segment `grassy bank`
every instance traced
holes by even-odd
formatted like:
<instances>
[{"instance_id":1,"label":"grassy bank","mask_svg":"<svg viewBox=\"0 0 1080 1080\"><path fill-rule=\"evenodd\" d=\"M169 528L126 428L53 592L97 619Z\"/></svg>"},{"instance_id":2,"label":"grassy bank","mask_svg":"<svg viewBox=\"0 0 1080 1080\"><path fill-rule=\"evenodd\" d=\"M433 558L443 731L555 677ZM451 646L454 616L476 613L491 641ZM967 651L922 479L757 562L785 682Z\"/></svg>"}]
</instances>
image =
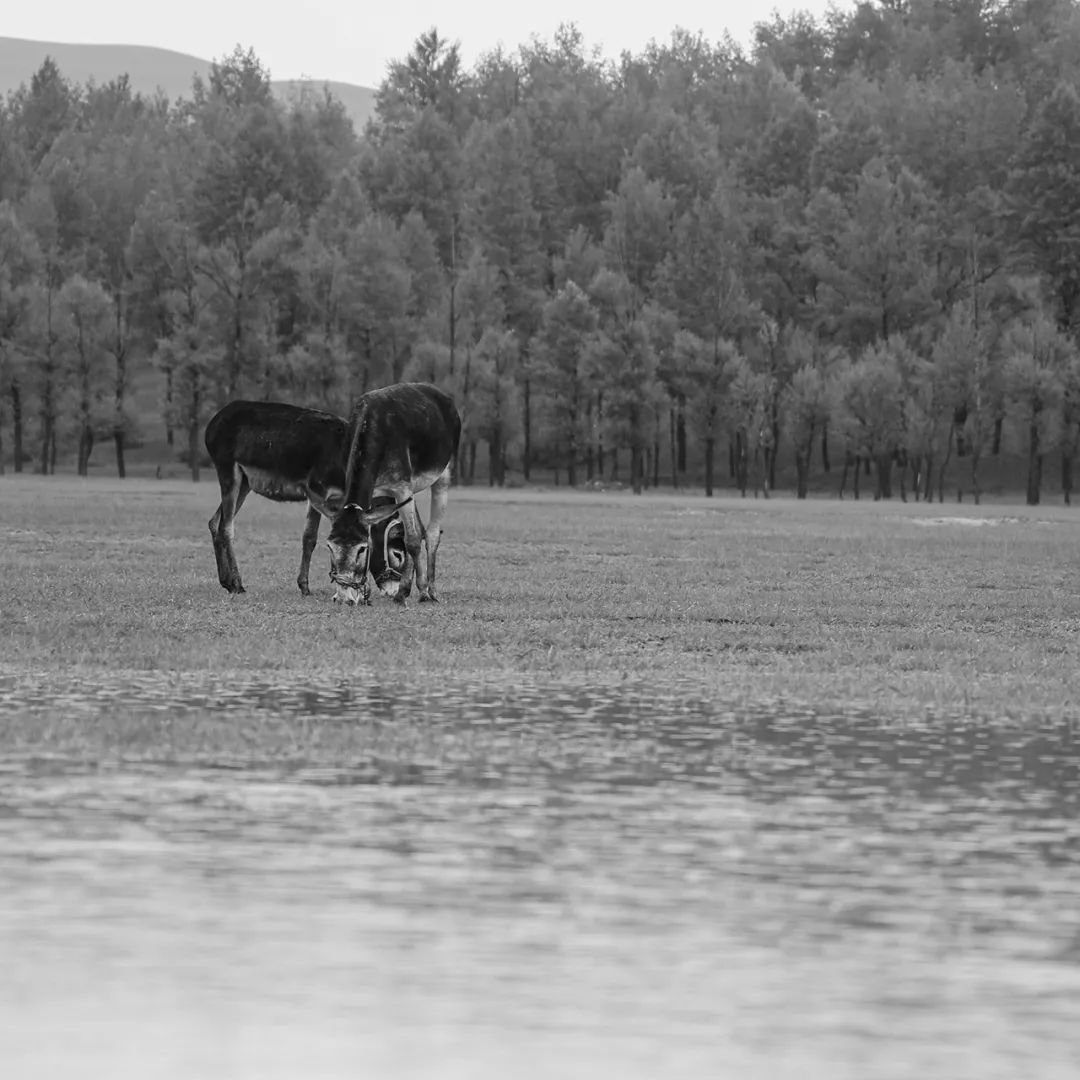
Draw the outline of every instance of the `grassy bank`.
<instances>
[{"instance_id":1,"label":"grassy bank","mask_svg":"<svg viewBox=\"0 0 1080 1080\"><path fill-rule=\"evenodd\" d=\"M313 598L302 598L294 585L304 511L251 497L238 520L237 553L248 594L231 598L218 586L206 523L216 503L216 484L8 476L0 481L0 673L21 680L130 671L274 673L304 680L396 678L416 683L457 676L597 681L650 679L742 700L784 696L825 708L866 705L892 714L933 709L1060 716L1080 704L1080 514L1062 507L970 506L684 496L454 490L438 568L441 604L399 608L378 597L371 609L345 610L331 603L322 541L312 565Z\"/></svg>"}]
</instances>

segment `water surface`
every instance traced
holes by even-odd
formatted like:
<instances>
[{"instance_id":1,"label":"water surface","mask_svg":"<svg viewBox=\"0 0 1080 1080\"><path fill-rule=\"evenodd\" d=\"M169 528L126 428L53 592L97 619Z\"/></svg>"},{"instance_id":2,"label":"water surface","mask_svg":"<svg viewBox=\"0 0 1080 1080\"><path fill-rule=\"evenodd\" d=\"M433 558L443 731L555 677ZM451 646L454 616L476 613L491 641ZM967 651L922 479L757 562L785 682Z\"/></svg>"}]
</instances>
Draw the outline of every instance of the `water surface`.
<instances>
[{"instance_id":1,"label":"water surface","mask_svg":"<svg viewBox=\"0 0 1080 1080\"><path fill-rule=\"evenodd\" d=\"M885 722L867 714L824 714L783 702L721 702L675 684L470 683L414 688L225 679L208 675L0 680L0 1056L6 1077L611 1077L856 1078L1073 1077L1080 1050L1080 749L1072 725L954 715ZM52 744L26 735L58 726L98 736Z\"/></svg>"}]
</instances>

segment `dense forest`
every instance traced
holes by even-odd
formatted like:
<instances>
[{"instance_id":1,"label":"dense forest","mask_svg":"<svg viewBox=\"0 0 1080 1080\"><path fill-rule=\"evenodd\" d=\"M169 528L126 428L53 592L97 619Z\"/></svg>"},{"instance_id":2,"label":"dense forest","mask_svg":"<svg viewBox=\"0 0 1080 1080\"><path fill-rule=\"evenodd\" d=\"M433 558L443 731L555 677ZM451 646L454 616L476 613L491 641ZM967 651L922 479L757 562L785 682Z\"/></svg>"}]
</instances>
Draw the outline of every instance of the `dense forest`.
<instances>
[{"instance_id":1,"label":"dense forest","mask_svg":"<svg viewBox=\"0 0 1080 1080\"><path fill-rule=\"evenodd\" d=\"M134 95L123 75L101 85L73 86L50 60L0 107L0 467L49 473L70 461L85 475L95 444L106 442L121 477L134 447L157 438L198 475L203 424L233 396L289 400L344 413L364 390L403 378L432 379L455 394L465 421L458 479L505 483L508 476L582 483L735 485L745 493L775 487L779 463L802 497L825 469L857 491L860 472L878 496L943 497L945 469L962 461L967 490L979 498L981 469L1002 452L1026 462L1027 501L1039 502L1049 461L1068 502L1080 430L1080 12L1075 0L878 0L816 18L800 13L758 24L751 53L683 32L612 62L587 47L574 27L463 67L458 46L432 30L386 72L373 121L358 133L330 94L276 102L260 59L238 47L180 102Z\"/></svg>"}]
</instances>

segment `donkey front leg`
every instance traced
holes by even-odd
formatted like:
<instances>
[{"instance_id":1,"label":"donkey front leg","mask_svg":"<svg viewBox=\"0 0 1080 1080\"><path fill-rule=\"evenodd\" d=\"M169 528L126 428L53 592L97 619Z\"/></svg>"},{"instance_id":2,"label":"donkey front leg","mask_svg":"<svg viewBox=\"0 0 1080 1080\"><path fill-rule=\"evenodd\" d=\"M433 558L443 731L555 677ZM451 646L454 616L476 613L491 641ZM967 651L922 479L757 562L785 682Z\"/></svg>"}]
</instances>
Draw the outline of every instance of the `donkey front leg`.
<instances>
[{"instance_id":1,"label":"donkey front leg","mask_svg":"<svg viewBox=\"0 0 1080 1080\"><path fill-rule=\"evenodd\" d=\"M247 478L239 468L234 465L228 470L219 470L219 481L222 495L219 507L208 523L212 539L220 584L229 592L236 594L245 592L240 575L233 546L235 530L235 519L250 489Z\"/></svg>"},{"instance_id":2,"label":"donkey front leg","mask_svg":"<svg viewBox=\"0 0 1080 1080\"><path fill-rule=\"evenodd\" d=\"M309 572L311 557L317 541L320 526L321 514L315 507L309 504L302 540L302 554L297 583L302 595L310 596L309 579Z\"/></svg>"},{"instance_id":3,"label":"donkey front leg","mask_svg":"<svg viewBox=\"0 0 1080 1080\"><path fill-rule=\"evenodd\" d=\"M411 591L414 572L421 601L425 598L427 583L426 567L423 556L423 551L425 544L425 530L414 499L401 508L400 515L405 534L406 562L399 589L395 599L399 603L404 604Z\"/></svg>"},{"instance_id":4,"label":"donkey front leg","mask_svg":"<svg viewBox=\"0 0 1080 1080\"><path fill-rule=\"evenodd\" d=\"M418 573L418 588L421 602L439 602L435 589L436 567L436 557L441 538L442 529L441 524L447 509L450 484L450 466L436 479L431 488L431 504L429 520L426 531L425 543L427 551L427 567L426 584L421 584Z\"/></svg>"}]
</instances>

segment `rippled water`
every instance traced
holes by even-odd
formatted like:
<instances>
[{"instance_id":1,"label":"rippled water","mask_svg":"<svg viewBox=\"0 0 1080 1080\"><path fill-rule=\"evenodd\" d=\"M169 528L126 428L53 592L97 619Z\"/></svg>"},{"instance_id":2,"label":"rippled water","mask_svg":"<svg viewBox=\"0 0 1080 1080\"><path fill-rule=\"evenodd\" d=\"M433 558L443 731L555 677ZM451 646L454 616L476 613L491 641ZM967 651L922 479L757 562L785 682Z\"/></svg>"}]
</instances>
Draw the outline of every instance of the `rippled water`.
<instances>
[{"instance_id":1,"label":"rippled water","mask_svg":"<svg viewBox=\"0 0 1080 1080\"><path fill-rule=\"evenodd\" d=\"M95 680L0 678L0 1057L4 1077L740 1077L1073 1077L1080 1050L1080 747L1072 726L946 715L899 723L768 703L725 703L675 686L461 683L400 692L381 686L234 683L196 675ZM89 732L123 728L127 742L90 738L59 754L30 736L60 723Z\"/></svg>"}]
</instances>

